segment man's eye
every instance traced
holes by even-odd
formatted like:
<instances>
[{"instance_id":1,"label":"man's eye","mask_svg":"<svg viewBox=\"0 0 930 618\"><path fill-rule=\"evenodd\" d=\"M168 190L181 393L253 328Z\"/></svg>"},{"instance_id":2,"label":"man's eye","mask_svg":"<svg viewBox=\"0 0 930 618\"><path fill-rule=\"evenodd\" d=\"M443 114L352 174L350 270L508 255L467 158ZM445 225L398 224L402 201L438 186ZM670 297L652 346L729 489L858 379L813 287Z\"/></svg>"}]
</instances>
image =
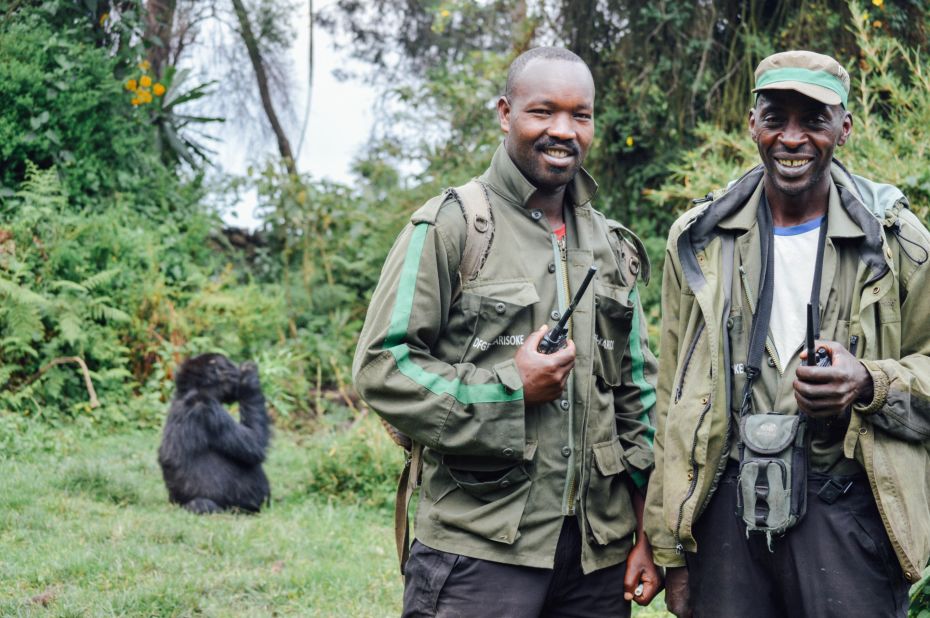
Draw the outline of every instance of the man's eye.
<instances>
[{"instance_id":1,"label":"man's eye","mask_svg":"<svg viewBox=\"0 0 930 618\"><path fill-rule=\"evenodd\" d=\"M593 114L585 113L575 113L575 118L582 120L591 120L593 116L591 115Z\"/></svg>"}]
</instances>

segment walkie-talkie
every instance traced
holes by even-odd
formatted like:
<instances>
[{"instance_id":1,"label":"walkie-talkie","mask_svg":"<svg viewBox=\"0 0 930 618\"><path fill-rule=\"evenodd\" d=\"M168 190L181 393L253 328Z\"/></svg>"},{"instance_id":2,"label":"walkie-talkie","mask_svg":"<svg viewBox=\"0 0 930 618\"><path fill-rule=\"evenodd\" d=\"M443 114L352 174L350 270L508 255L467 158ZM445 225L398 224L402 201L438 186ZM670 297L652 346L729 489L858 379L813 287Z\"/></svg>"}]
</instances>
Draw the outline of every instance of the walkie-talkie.
<instances>
[{"instance_id":1,"label":"walkie-talkie","mask_svg":"<svg viewBox=\"0 0 930 618\"><path fill-rule=\"evenodd\" d=\"M815 353L814 346L815 338L813 324L813 308L811 303L807 303L807 331L806 336L807 358L807 365L822 367L831 366L831 359L825 347L819 347Z\"/></svg>"},{"instance_id":2,"label":"walkie-talkie","mask_svg":"<svg viewBox=\"0 0 930 618\"><path fill-rule=\"evenodd\" d=\"M597 270L596 266L592 265L589 269L583 281L577 291L569 306L561 316L556 325L550 330L547 333L541 341L538 347L538 352L545 354L551 354L567 345L567 337L568 333L567 324L578 303L584 294L590 282Z\"/></svg>"}]
</instances>

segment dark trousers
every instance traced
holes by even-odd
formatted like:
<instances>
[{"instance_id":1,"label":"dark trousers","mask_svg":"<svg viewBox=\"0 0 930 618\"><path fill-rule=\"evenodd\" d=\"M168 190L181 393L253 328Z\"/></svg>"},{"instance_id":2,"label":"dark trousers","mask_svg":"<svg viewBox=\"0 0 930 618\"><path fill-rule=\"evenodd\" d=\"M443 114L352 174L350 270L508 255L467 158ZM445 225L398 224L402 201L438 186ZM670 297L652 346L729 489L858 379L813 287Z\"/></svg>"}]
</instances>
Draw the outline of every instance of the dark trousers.
<instances>
[{"instance_id":1,"label":"dark trousers","mask_svg":"<svg viewBox=\"0 0 930 618\"><path fill-rule=\"evenodd\" d=\"M581 541L578 521L573 517L565 519L556 549L554 570L503 564L435 550L415 540L406 567L403 618L429 617L464 618L493 616L497 618L534 618L538 617L593 618L630 617L630 604L623 599L624 563L584 575L581 566Z\"/></svg>"},{"instance_id":2,"label":"dark trousers","mask_svg":"<svg viewBox=\"0 0 930 618\"><path fill-rule=\"evenodd\" d=\"M816 496L829 477L813 472L808 478L807 514L795 527L773 540L771 553L763 534L754 533L747 539L745 525L736 513L737 485L735 466L730 466L707 508L697 521L694 531L698 546L698 554L686 554L692 605L698 618L787 618L855 618L906 617L908 604L908 586L883 526L866 477L862 475L837 479L843 483L852 480L850 491L830 505Z\"/></svg>"}]
</instances>

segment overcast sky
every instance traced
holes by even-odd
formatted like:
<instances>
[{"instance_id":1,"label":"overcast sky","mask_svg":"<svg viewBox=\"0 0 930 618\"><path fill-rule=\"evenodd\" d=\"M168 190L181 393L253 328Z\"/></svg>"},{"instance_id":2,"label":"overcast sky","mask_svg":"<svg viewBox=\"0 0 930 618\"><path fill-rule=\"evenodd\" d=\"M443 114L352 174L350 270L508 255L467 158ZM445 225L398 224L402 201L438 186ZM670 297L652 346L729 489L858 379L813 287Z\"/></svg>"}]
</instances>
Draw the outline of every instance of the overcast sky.
<instances>
[{"instance_id":1,"label":"overcast sky","mask_svg":"<svg viewBox=\"0 0 930 618\"><path fill-rule=\"evenodd\" d=\"M374 93L370 87L358 81L339 82L333 76L333 70L353 66L345 53L336 52L331 35L324 28L316 27L314 31L314 76L310 120L304 145L297 163L301 173L309 173L315 178L324 178L344 182L350 179L350 164L368 138L373 122ZM222 142L216 145L218 163L226 172L244 175L249 165L262 163L268 155L277 155L276 144L269 139L262 151L244 140L234 123L224 123L218 134ZM307 94L308 56L308 10L306 2L302 2L295 16L297 39L292 49L294 84L292 95L297 116L302 119ZM254 217L255 195L250 193L226 218L231 225L253 228L259 223ZM336 0L314 0L315 12L332 4ZM292 148L296 150L300 136L299 129L288 135Z\"/></svg>"}]
</instances>

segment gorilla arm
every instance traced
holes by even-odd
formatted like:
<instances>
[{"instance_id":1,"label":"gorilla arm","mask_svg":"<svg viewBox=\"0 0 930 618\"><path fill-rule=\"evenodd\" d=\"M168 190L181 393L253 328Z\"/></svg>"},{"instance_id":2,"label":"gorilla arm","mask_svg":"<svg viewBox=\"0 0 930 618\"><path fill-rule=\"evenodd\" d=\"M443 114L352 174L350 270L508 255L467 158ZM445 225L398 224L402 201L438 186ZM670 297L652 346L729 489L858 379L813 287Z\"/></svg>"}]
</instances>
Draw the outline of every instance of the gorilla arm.
<instances>
[{"instance_id":1,"label":"gorilla arm","mask_svg":"<svg viewBox=\"0 0 930 618\"><path fill-rule=\"evenodd\" d=\"M265 406L265 400L261 390L256 366L252 363L243 364L240 380L240 411L241 423L237 423L216 401L210 402L212 410L204 417L208 419L208 427L212 448L245 465L256 465L264 462L266 449L269 439L269 422Z\"/></svg>"}]
</instances>

